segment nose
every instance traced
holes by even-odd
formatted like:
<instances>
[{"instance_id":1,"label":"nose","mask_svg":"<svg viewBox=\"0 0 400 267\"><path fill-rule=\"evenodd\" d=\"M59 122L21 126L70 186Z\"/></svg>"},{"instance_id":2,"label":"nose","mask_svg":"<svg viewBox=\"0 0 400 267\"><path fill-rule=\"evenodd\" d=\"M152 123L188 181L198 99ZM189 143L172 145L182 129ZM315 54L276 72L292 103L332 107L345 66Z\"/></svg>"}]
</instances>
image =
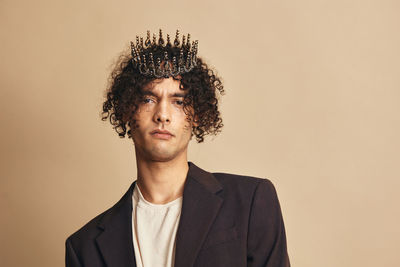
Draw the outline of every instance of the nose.
<instances>
[{"instance_id":1,"label":"nose","mask_svg":"<svg viewBox=\"0 0 400 267\"><path fill-rule=\"evenodd\" d=\"M157 105L157 108L154 114L153 120L157 123L170 123L171 115L168 105L167 105L164 100Z\"/></svg>"}]
</instances>

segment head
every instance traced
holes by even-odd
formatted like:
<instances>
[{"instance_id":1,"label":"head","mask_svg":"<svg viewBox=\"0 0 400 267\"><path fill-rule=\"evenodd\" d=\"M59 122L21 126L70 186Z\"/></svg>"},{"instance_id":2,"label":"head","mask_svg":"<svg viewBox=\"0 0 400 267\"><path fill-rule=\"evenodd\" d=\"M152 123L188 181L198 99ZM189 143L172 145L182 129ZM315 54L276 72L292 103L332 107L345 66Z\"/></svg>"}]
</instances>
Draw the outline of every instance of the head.
<instances>
[{"instance_id":1,"label":"head","mask_svg":"<svg viewBox=\"0 0 400 267\"><path fill-rule=\"evenodd\" d=\"M187 71L173 72L163 72L162 76L156 75L157 71L154 66L159 66L158 70L162 71L170 67L174 68L173 57L181 61L182 47L190 47L189 43L183 40L182 45L176 45L177 35L174 46L170 45L169 38L165 46L160 32L158 45L153 38L153 43L142 45L137 41L137 46L132 46L132 54L127 53L121 56L119 61L111 74L109 86L107 90L106 100L103 105L102 120L109 119L115 130L122 139L126 136L133 139L137 151L149 147L155 151L159 150L167 156L176 152L165 150L167 145L180 151L187 148L190 139L193 135L199 143L204 141L204 136L210 134L217 134L223 126L218 106L218 95L224 93L223 86L220 80L201 58L192 53L190 68L186 68ZM161 134L153 137L158 141L150 140L148 134L157 129L163 129L172 133L172 138L166 140ZM151 67L144 68L138 62L143 63L141 56L146 55L148 64L150 51L153 59L161 58L161 61L153 63L153 72ZM183 61L188 62L186 53Z\"/></svg>"}]
</instances>

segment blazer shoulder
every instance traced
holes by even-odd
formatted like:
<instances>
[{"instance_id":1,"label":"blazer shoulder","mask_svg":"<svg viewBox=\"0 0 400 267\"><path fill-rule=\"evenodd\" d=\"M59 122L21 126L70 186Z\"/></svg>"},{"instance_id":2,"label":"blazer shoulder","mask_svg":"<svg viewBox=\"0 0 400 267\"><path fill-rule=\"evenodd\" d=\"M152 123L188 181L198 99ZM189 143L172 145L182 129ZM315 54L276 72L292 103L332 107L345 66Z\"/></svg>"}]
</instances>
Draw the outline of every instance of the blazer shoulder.
<instances>
[{"instance_id":1,"label":"blazer shoulder","mask_svg":"<svg viewBox=\"0 0 400 267\"><path fill-rule=\"evenodd\" d=\"M133 188L135 183L132 183L128 190L122 197L119 201L109 208L92 219L79 229L68 237L67 240L70 240L71 242L75 241L92 239L96 238L99 233L103 230L101 223L111 218L114 214L119 212L122 206L124 206L129 200L131 196Z\"/></svg>"},{"instance_id":2,"label":"blazer shoulder","mask_svg":"<svg viewBox=\"0 0 400 267\"><path fill-rule=\"evenodd\" d=\"M260 183L264 183L268 185L269 186L273 186L273 184L270 179L243 175L233 174L229 173L215 172L217 173L212 173L214 176L221 184L226 185L232 184L233 185L237 185L251 187L257 187Z\"/></svg>"},{"instance_id":3,"label":"blazer shoulder","mask_svg":"<svg viewBox=\"0 0 400 267\"><path fill-rule=\"evenodd\" d=\"M272 182L267 178L254 177L250 176L226 173L216 172L218 173L213 173L214 177L219 181L223 188L226 193L232 193L237 194L243 196L252 197L258 191L263 191L270 195L275 195L275 188Z\"/></svg>"},{"instance_id":4,"label":"blazer shoulder","mask_svg":"<svg viewBox=\"0 0 400 267\"><path fill-rule=\"evenodd\" d=\"M88 222L72 234L67 238L67 241L70 240L70 242L74 243L78 242L82 240L87 240L94 239L100 233L101 229L98 227L99 223L106 214L112 210L113 206L105 211L98 215L93 218Z\"/></svg>"}]
</instances>

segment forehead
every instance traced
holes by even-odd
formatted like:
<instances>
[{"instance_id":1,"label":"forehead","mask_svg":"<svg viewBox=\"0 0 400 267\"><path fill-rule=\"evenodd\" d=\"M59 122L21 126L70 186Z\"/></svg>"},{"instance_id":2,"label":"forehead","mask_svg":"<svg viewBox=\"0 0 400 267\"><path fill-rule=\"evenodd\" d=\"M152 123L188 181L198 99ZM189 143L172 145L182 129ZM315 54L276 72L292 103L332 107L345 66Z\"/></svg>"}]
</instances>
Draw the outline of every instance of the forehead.
<instances>
[{"instance_id":1,"label":"forehead","mask_svg":"<svg viewBox=\"0 0 400 267\"><path fill-rule=\"evenodd\" d=\"M151 92L151 93L159 95L168 94L168 95L177 93L184 94L186 93L186 90L184 90L180 89L180 82L179 80L175 80L171 77L168 78L156 79L147 84L143 89L143 93L147 93Z\"/></svg>"}]
</instances>

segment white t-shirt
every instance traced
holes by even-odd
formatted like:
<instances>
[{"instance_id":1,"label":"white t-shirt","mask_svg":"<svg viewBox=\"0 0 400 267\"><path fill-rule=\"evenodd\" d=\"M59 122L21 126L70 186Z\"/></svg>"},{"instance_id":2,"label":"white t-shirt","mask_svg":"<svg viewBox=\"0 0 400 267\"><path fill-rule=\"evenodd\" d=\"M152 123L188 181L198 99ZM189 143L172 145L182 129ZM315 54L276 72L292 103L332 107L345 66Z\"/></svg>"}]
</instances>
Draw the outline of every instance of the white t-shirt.
<instances>
[{"instance_id":1,"label":"white t-shirt","mask_svg":"<svg viewBox=\"0 0 400 267\"><path fill-rule=\"evenodd\" d=\"M174 266L175 254L175 240L181 212L182 202L182 197L176 199L165 204L154 204L145 200L136 182L132 197L132 227L134 250L137 267L170 267Z\"/></svg>"}]
</instances>

